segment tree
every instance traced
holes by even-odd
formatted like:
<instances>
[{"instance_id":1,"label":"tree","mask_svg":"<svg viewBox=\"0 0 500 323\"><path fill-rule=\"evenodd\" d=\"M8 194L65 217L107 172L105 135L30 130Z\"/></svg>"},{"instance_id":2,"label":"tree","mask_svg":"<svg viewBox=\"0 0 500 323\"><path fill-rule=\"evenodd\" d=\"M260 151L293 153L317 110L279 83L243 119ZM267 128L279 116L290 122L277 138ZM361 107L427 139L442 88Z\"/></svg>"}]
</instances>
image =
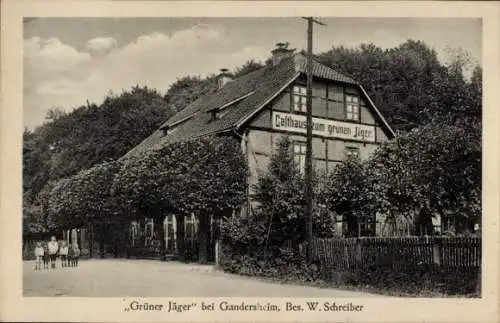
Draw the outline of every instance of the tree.
<instances>
[{"instance_id":1,"label":"tree","mask_svg":"<svg viewBox=\"0 0 500 323\"><path fill-rule=\"evenodd\" d=\"M120 210L128 219L142 220L146 217L150 217L154 219L155 228L160 228L160 236L164 236L163 227L163 222L166 212L173 209L180 215L184 215L173 201L177 192L182 192L179 179L182 162L174 152L174 155L168 147L161 150L151 150L139 155L134 155L123 160L122 164L112 184L112 192L114 198L120 201ZM164 258L165 244L164 239L160 239L160 247L162 254Z\"/></svg>"},{"instance_id":2,"label":"tree","mask_svg":"<svg viewBox=\"0 0 500 323\"><path fill-rule=\"evenodd\" d=\"M87 224L89 221L110 218L116 215L116 206L111 198L111 185L119 165L118 162L105 162L87 170L84 170L73 176L59 181L54 187L50 194L50 204L52 213L61 219L60 223L66 223L70 225L78 225Z\"/></svg>"},{"instance_id":3,"label":"tree","mask_svg":"<svg viewBox=\"0 0 500 323\"><path fill-rule=\"evenodd\" d=\"M472 224L480 217L481 167L481 137L479 132L472 132L455 125L448 125L441 123L430 123L398 137L394 140L385 144L377 151L367 165L369 172L371 190L378 192L379 201L373 206L377 211L394 215L410 217L415 215L424 227L429 227L430 217L434 215L440 215L443 222L453 215L466 215L467 223ZM419 228L415 228L415 232L419 233ZM425 222L421 217L427 217Z\"/></svg>"},{"instance_id":4,"label":"tree","mask_svg":"<svg viewBox=\"0 0 500 323\"><path fill-rule=\"evenodd\" d=\"M205 138L199 140L196 155L190 158L197 158L197 163L186 173L189 177L185 179L188 184L195 185L186 190L193 195L189 204L194 214L199 214L200 223L199 234L199 261L204 264L207 260L207 244L209 240L210 224L210 214L212 214L215 223L228 216L232 215L234 211L240 209L245 200L247 185L248 166L239 142L235 137L223 137Z\"/></svg>"},{"instance_id":5,"label":"tree","mask_svg":"<svg viewBox=\"0 0 500 323\"><path fill-rule=\"evenodd\" d=\"M267 245L274 248L279 247L286 241L291 241L297 244L302 243L305 238L305 221L304 210L305 198L303 193L304 181L303 176L296 167L291 146L291 140L287 137L283 137L278 143L277 151L271 156L267 172L258 178L258 181L254 188L255 194L253 198L258 204L258 211L268 226L267 241ZM320 237L331 236L333 232L333 219L328 217L321 217L318 202L319 182L317 176L314 176L313 184L316 195L314 206L313 231L316 237ZM327 225L324 225L326 220Z\"/></svg>"},{"instance_id":6,"label":"tree","mask_svg":"<svg viewBox=\"0 0 500 323\"><path fill-rule=\"evenodd\" d=\"M217 82L216 77L213 75L205 79L203 79L197 76L188 76L177 79L170 87L164 97L165 102L176 112L180 111L199 98L207 94L215 92L217 89Z\"/></svg>"},{"instance_id":7,"label":"tree","mask_svg":"<svg viewBox=\"0 0 500 323\"><path fill-rule=\"evenodd\" d=\"M45 122L53 122L58 120L62 118L67 114L61 107L57 107L57 108L50 109L46 114L45 118Z\"/></svg>"},{"instance_id":8,"label":"tree","mask_svg":"<svg viewBox=\"0 0 500 323\"><path fill-rule=\"evenodd\" d=\"M49 209L52 217L59 228L72 228L92 225L98 229L101 248L101 256L104 257L104 243L110 243L114 244L115 256L119 246L123 244L124 230L116 230L116 233L121 232L121 234L110 234L110 230L126 221L126 219L121 218L118 209L119 201L111 197L111 186L116 173L119 166L119 162L105 162L87 170L84 170L71 177L63 179L57 182L50 193L49 202Z\"/></svg>"},{"instance_id":9,"label":"tree","mask_svg":"<svg viewBox=\"0 0 500 323\"><path fill-rule=\"evenodd\" d=\"M158 149L125 159L113 185L114 196L123 202L124 210L135 210L139 218L147 214L162 221L167 210L176 214L181 222L185 215L196 214L200 220L200 235L199 262L207 262L207 244L210 215L219 218L228 210L230 214L243 203L246 190L246 162L239 147L238 141L230 137L208 137L190 141L172 143ZM183 232L179 230L180 239L177 241L181 252L183 244ZM177 227L184 227L180 222Z\"/></svg>"},{"instance_id":10,"label":"tree","mask_svg":"<svg viewBox=\"0 0 500 323\"><path fill-rule=\"evenodd\" d=\"M49 113L47 121L33 131L25 130L23 136L23 174L24 204L29 209L45 185L49 182L75 175L81 170L88 169L100 163L116 159L122 156L149 135L167 118L172 115L175 111L167 106L161 95L155 90L137 87L133 87L130 91L126 91L117 96L109 94L100 105L88 103L66 114L57 109Z\"/></svg>"},{"instance_id":11,"label":"tree","mask_svg":"<svg viewBox=\"0 0 500 323\"><path fill-rule=\"evenodd\" d=\"M355 79L363 86L392 127L398 131L406 131L429 122L432 116L423 112L434 98L434 86L432 82L435 77L443 73L447 69L438 60L436 51L421 41L409 40L394 48L384 50L372 44L363 44L357 48L334 47L329 51L318 55L318 60L338 71Z\"/></svg>"},{"instance_id":12,"label":"tree","mask_svg":"<svg viewBox=\"0 0 500 323\"><path fill-rule=\"evenodd\" d=\"M250 60L240 67L236 68L233 74L235 78L248 74L264 67L262 63L254 61L255 60Z\"/></svg>"},{"instance_id":13,"label":"tree","mask_svg":"<svg viewBox=\"0 0 500 323\"><path fill-rule=\"evenodd\" d=\"M28 199L32 200L48 181L68 177L102 162L116 159L122 156L149 135L166 119L175 112L166 105L161 95L155 90L145 88L133 87L130 91L126 91L118 96L111 95L106 97L101 105L92 104L88 103L68 113L50 112L50 121L37 128L33 132L29 131L24 133L24 155L23 159L24 187L29 193Z\"/></svg>"},{"instance_id":14,"label":"tree","mask_svg":"<svg viewBox=\"0 0 500 323\"><path fill-rule=\"evenodd\" d=\"M366 168L356 157L350 157L341 164L336 167L329 175L323 193L325 203L330 210L338 214L343 216L343 220L347 225L347 230L344 235L351 236L370 235L374 234L374 230L367 230L362 224L374 223L375 215L372 208L376 197L376 191L372 191L368 185L368 180Z\"/></svg>"}]
</instances>

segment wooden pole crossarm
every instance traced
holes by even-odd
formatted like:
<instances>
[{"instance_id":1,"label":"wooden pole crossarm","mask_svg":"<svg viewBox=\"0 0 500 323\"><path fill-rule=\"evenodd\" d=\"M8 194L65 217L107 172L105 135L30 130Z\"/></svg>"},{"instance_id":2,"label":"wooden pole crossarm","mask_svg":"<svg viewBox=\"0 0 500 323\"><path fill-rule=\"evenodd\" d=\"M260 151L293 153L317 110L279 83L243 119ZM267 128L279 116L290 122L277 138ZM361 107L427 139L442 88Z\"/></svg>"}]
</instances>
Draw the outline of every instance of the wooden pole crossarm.
<instances>
[{"instance_id":1,"label":"wooden pole crossarm","mask_svg":"<svg viewBox=\"0 0 500 323\"><path fill-rule=\"evenodd\" d=\"M317 24L325 26L326 24L322 22L321 21L316 19L312 17L301 17L306 20L310 20L314 23L318 23Z\"/></svg>"}]
</instances>

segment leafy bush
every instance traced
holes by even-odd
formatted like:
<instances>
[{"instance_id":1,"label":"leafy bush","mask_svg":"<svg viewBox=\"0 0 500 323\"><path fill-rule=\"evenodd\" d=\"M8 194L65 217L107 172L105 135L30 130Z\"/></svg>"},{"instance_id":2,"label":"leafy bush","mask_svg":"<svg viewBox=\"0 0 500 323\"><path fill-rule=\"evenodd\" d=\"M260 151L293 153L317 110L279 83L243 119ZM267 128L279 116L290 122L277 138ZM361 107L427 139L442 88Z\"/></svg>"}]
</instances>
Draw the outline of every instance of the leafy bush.
<instances>
[{"instance_id":1,"label":"leafy bush","mask_svg":"<svg viewBox=\"0 0 500 323\"><path fill-rule=\"evenodd\" d=\"M287 241L299 244L305 241L305 213L304 206L306 202L304 194L305 179L295 165L290 139L285 136L278 143L277 150L271 157L267 172L258 178L258 183L254 186L255 194L252 198L258 203L257 212L260 226L264 225L268 227L266 237L267 245L272 246L280 246ZM313 220L313 231L317 237L329 237L333 235L334 217L330 214L325 215L325 210L320 208L321 192L319 179L316 173L313 180L315 198Z\"/></svg>"},{"instance_id":2,"label":"leafy bush","mask_svg":"<svg viewBox=\"0 0 500 323\"><path fill-rule=\"evenodd\" d=\"M285 282L297 283L317 286L359 290L398 296L416 297L443 296L461 296L478 297L477 286L480 268L443 268L438 266L424 265L410 265L394 267L394 263L364 268L354 268L347 270L332 269L319 264L309 263L305 257L297 253L281 250L273 256L253 255L237 253L230 247L223 245L219 264L221 269L226 272L241 275L258 277Z\"/></svg>"}]
</instances>

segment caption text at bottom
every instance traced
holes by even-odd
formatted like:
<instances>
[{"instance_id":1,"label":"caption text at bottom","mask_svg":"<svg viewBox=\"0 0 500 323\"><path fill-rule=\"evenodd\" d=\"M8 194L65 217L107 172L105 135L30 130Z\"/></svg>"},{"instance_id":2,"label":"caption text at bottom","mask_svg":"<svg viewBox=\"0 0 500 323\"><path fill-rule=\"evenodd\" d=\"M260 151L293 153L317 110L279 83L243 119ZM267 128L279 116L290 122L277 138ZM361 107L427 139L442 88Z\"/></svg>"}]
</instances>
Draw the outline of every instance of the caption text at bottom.
<instances>
[{"instance_id":1,"label":"caption text at bottom","mask_svg":"<svg viewBox=\"0 0 500 323\"><path fill-rule=\"evenodd\" d=\"M351 302L346 303L331 301L319 302L315 301L299 303L287 302L280 304L267 302L263 303L256 302L252 303L246 302L233 302L229 301L211 302L199 302L183 303L170 301L166 304L142 302L135 300L128 303L124 309L127 312L140 312L144 311L149 312L159 311L183 313L188 312L193 310L229 312L261 311L264 312L302 312L306 311L321 312L360 312L364 310L364 305L354 304Z\"/></svg>"}]
</instances>

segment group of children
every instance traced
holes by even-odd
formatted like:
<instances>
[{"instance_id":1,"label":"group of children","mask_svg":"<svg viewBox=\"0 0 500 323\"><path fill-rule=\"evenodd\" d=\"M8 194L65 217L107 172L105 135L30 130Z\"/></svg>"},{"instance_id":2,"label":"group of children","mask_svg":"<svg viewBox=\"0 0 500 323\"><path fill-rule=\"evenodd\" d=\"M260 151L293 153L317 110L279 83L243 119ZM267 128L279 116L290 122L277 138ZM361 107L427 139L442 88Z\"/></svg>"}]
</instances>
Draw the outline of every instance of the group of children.
<instances>
[{"instance_id":1,"label":"group of children","mask_svg":"<svg viewBox=\"0 0 500 323\"><path fill-rule=\"evenodd\" d=\"M66 241L58 242L54 236L52 236L50 241L46 243L38 242L35 248L35 252L36 260L35 270L42 270L42 261L44 270L45 269L49 268L49 262L51 268L56 268L56 261L59 256L61 260L61 267L74 267L78 266L78 261L80 254L80 250L78 245L76 242L69 246L67 245Z\"/></svg>"}]
</instances>

